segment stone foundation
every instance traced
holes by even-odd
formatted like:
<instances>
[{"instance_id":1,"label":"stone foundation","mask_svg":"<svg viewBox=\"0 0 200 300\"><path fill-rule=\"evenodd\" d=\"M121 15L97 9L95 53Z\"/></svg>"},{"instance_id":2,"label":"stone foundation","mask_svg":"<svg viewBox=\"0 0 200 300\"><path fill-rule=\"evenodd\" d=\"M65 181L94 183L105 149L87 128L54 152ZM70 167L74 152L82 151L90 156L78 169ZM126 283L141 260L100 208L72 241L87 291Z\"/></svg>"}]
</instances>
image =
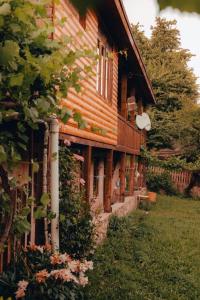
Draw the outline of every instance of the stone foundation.
<instances>
[{"instance_id":1,"label":"stone foundation","mask_svg":"<svg viewBox=\"0 0 200 300\"><path fill-rule=\"evenodd\" d=\"M112 213L99 213L101 214L95 216L94 218L94 222L96 229L95 242L98 244L102 243L105 238L106 238L108 226L109 224L109 220L112 215L115 215L119 217L122 217L127 215L137 208L138 204L137 197L137 191L134 196L126 197L125 196L125 201L122 203L116 203L112 205Z\"/></svg>"}]
</instances>

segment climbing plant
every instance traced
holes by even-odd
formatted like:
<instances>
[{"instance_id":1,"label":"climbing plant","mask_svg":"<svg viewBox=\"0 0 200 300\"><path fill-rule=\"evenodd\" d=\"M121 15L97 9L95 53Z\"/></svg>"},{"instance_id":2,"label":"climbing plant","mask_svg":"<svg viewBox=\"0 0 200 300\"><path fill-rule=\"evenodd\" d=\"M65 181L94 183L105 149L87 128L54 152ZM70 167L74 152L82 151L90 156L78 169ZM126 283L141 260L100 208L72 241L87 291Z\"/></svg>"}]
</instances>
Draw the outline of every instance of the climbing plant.
<instances>
[{"instance_id":1,"label":"climbing plant","mask_svg":"<svg viewBox=\"0 0 200 300\"><path fill-rule=\"evenodd\" d=\"M83 257L87 257L91 253L93 246L93 227L92 218L89 205L85 198L84 179L80 177L82 163L80 159L83 160L82 156L78 155L72 153L69 148L64 145L60 146L59 157L60 179L60 250L64 252L65 251L74 257L80 258Z\"/></svg>"},{"instance_id":2,"label":"climbing plant","mask_svg":"<svg viewBox=\"0 0 200 300\"><path fill-rule=\"evenodd\" d=\"M67 96L68 88L74 88L77 92L81 90L79 82L81 69L77 68L75 63L78 58L91 55L90 51L86 49L77 50L71 46L72 40L66 37L62 37L57 40L53 39L54 31L51 15L49 13L53 4L59 5L59 1L42 0L38 1L24 0L1 0L0 3L0 184L0 200L1 204L0 209L0 251L2 251L3 247L14 224L14 221L18 221L18 228L21 233L28 230L29 226L27 218L33 198L29 198L26 209L18 211L15 207L19 207L20 198L15 197L15 192L18 186L14 176L12 176L13 169L23 161L28 159L28 151L30 140L30 131L37 131L41 128L39 124L46 124L52 115L56 115L60 120L66 123L71 116L82 129L86 125L79 112L71 111L69 109L60 107L60 102L62 98ZM62 26L67 20L63 19L53 25ZM32 162L33 171L38 171L38 165L34 162ZM45 207L48 200L47 194L42 201ZM23 218L17 217L18 212Z\"/></svg>"}]
</instances>

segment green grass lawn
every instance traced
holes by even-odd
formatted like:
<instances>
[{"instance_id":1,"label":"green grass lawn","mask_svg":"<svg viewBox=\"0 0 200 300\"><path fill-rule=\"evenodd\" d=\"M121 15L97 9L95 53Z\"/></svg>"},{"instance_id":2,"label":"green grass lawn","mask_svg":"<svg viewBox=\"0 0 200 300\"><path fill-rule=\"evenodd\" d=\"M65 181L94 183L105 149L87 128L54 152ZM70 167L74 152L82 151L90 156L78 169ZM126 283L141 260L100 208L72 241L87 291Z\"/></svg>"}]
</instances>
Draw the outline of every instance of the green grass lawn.
<instances>
[{"instance_id":1,"label":"green grass lawn","mask_svg":"<svg viewBox=\"0 0 200 300\"><path fill-rule=\"evenodd\" d=\"M85 299L110 299L117 299L147 300L166 299L171 300L192 299L190 300L200 299L200 202L196 201L179 199L172 197L161 196L158 202L148 214L141 210L136 211L128 217L119 219L115 218L111 221L108 240L102 246L98 248L94 258L94 269L89 276L90 284L86 291Z\"/></svg>"}]
</instances>

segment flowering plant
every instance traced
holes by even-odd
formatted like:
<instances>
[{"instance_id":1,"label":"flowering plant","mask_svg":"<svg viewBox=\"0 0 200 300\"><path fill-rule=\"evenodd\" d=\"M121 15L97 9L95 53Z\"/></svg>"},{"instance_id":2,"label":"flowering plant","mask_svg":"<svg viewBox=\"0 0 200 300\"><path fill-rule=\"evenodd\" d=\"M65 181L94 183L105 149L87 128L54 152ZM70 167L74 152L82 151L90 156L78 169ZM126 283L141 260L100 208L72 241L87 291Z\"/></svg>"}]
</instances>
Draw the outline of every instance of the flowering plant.
<instances>
[{"instance_id":1,"label":"flowering plant","mask_svg":"<svg viewBox=\"0 0 200 300\"><path fill-rule=\"evenodd\" d=\"M66 253L62 254L57 252L53 253L50 246L41 246L31 245L21 251L20 250L20 255L17 255L16 261L7 272L0 275L0 295L5 297L11 297L17 299L28 299L47 300L54 299L63 300L82 299L82 288L88 284L88 279L85 273L93 268L93 264L91 261L83 260L77 260L73 259Z\"/></svg>"}]
</instances>

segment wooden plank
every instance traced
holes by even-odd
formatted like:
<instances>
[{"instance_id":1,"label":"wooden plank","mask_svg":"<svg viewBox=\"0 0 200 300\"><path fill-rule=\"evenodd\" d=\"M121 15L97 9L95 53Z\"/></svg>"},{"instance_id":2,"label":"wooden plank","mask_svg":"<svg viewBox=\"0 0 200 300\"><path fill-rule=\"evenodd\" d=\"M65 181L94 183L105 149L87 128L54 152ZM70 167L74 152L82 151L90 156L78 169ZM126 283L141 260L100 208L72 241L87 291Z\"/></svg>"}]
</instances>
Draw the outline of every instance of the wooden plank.
<instances>
[{"instance_id":1,"label":"wooden plank","mask_svg":"<svg viewBox=\"0 0 200 300\"><path fill-rule=\"evenodd\" d=\"M108 150L106 154L105 171L105 177L104 194L104 211L108 213L112 211L111 205L112 191L112 178L113 160L113 150Z\"/></svg>"},{"instance_id":2,"label":"wooden plank","mask_svg":"<svg viewBox=\"0 0 200 300\"><path fill-rule=\"evenodd\" d=\"M127 76L125 73L122 75L121 84L121 114L126 120L127 118Z\"/></svg>"},{"instance_id":3,"label":"wooden plank","mask_svg":"<svg viewBox=\"0 0 200 300\"><path fill-rule=\"evenodd\" d=\"M66 139L73 143L84 145L93 146L91 147L96 147L104 149L115 149L115 146L110 144L103 143L96 141L91 140L80 137L78 137L63 133L60 133L59 137L61 140L65 140Z\"/></svg>"},{"instance_id":4,"label":"wooden plank","mask_svg":"<svg viewBox=\"0 0 200 300\"><path fill-rule=\"evenodd\" d=\"M120 202L123 202L124 201L125 191L125 175L126 159L126 153L121 153L120 168Z\"/></svg>"},{"instance_id":5,"label":"wooden plank","mask_svg":"<svg viewBox=\"0 0 200 300\"><path fill-rule=\"evenodd\" d=\"M91 146L87 146L85 147L84 156L84 175L85 185L86 195L86 199L89 203L90 199L90 189L91 179L90 181L91 169L92 153L92 148Z\"/></svg>"}]
</instances>

